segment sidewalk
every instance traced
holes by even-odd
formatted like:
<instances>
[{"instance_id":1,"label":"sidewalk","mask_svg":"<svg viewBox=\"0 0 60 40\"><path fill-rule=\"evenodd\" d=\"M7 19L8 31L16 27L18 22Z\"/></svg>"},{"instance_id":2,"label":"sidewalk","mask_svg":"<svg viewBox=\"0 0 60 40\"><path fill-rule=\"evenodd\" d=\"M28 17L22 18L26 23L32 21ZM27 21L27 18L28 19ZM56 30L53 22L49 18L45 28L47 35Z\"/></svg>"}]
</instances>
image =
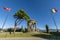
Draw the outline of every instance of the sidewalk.
<instances>
[{"instance_id":1,"label":"sidewalk","mask_svg":"<svg viewBox=\"0 0 60 40\"><path fill-rule=\"evenodd\" d=\"M18 37L14 38L0 38L0 40L48 40L46 39L35 37L27 37L29 38L25 37L16 38Z\"/></svg>"}]
</instances>

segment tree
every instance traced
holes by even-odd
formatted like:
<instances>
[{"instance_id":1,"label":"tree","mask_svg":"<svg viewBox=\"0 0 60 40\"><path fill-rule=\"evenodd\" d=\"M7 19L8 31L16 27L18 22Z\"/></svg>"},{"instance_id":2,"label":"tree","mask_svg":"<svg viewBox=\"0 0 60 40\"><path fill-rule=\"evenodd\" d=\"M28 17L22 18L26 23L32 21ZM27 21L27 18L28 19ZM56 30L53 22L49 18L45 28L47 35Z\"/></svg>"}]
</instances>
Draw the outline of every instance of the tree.
<instances>
[{"instance_id":1,"label":"tree","mask_svg":"<svg viewBox=\"0 0 60 40\"><path fill-rule=\"evenodd\" d=\"M36 31L36 21L34 20L29 20L28 23L28 32L35 31Z\"/></svg>"},{"instance_id":2,"label":"tree","mask_svg":"<svg viewBox=\"0 0 60 40\"><path fill-rule=\"evenodd\" d=\"M28 32L28 30L29 29L25 28L25 32Z\"/></svg>"},{"instance_id":3,"label":"tree","mask_svg":"<svg viewBox=\"0 0 60 40\"><path fill-rule=\"evenodd\" d=\"M13 33L13 28L8 28L7 31L11 34L12 31Z\"/></svg>"},{"instance_id":4,"label":"tree","mask_svg":"<svg viewBox=\"0 0 60 40\"><path fill-rule=\"evenodd\" d=\"M15 20L14 31L14 35L16 30L16 26L17 26L24 20L28 21L30 18L25 11L21 9L22 10L20 10L16 13L15 13L13 17L17 20Z\"/></svg>"},{"instance_id":5,"label":"tree","mask_svg":"<svg viewBox=\"0 0 60 40\"><path fill-rule=\"evenodd\" d=\"M22 28L16 28L16 32L22 32Z\"/></svg>"},{"instance_id":6,"label":"tree","mask_svg":"<svg viewBox=\"0 0 60 40\"><path fill-rule=\"evenodd\" d=\"M49 28L47 24L46 25L46 32L49 33Z\"/></svg>"}]
</instances>

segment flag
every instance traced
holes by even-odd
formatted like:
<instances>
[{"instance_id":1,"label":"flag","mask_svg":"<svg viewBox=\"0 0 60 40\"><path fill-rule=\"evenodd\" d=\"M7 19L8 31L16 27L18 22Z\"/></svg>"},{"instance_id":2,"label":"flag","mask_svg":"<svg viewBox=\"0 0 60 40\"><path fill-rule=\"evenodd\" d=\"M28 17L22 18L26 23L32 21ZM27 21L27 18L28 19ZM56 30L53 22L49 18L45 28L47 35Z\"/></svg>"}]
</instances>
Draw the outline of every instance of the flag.
<instances>
[{"instance_id":1,"label":"flag","mask_svg":"<svg viewBox=\"0 0 60 40\"><path fill-rule=\"evenodd\" d=\"M54 13L58 12L59 11L55 8L54 7L51 11Z\"/></svg>"},{"instance_id":2,"label":"flag","mask_svg":"<svg viewBox=\"0 0 60 40\"><path fill-rule=\"evenodd\" d=\"M2 9L9 11L10 13L11 8L2 7L4 8Z\"/></svg>"}]
</instances>

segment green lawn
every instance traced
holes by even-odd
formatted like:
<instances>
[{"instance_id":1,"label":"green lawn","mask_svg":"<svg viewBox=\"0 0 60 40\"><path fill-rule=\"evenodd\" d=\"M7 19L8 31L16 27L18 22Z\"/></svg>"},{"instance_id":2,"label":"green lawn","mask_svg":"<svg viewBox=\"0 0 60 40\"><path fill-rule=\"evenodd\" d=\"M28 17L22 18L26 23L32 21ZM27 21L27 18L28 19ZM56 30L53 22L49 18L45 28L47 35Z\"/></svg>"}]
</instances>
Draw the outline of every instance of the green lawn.
<instances>
[{"instance_id":1,"label":"green lawn","mask_svg":"<svg viewBox=\"0 0 60 40\"><path fill-rule=\"evenodd\" d=\"M7 32L2 32L4 33L0 33L0 38L9 37L33 37L35 37L31 35L40 34L35 32L33 33L27 33L17 32L16 31L15 36L14 36L13 32L12 34L10 34Z\"/></svg>"},{"instance_id":2,"label":"green lawn","mask_svg":"<svg viewBox=\"0 0 60 40\"><path fill-rule=\"evenodd\" d=\"M39 32L33 32L27 33L17 32L16 31L15 36L14 36L13 32L12 34L10 34L7 32L2 32L4 33L0 33L0 38L6 38L11 37L9 38L14 37L37 37L43 38L47 39L45 38L50 39L48 38L54 39L52 38L56 39L60 39L60 35L51 34L47 33Z\"/></svg>"},{"instance_id":3,"label":"green lawn","mask_svg":"<svg viewBox=\"0 0 60 40\"><path fill-rule=\"evenodd\" d=\"M60 39L60 33L42 33L44 32L37 34L32 35L35 37L38 37L48 39Z\"/></svg>"}]
</instances>

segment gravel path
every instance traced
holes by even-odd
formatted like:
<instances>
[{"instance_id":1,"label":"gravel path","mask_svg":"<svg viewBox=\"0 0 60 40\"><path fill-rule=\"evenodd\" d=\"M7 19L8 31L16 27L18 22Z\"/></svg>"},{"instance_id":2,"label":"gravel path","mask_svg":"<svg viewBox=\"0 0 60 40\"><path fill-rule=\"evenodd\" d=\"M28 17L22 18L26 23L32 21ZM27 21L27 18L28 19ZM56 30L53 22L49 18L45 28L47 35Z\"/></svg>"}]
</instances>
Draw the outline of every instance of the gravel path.
<instances>
[{"instance_id":1,"label":"gravel path","mask_svg":"<svg viewBox=\"0 0 60 40\"><path fill-rule=\"evenodd\" d=\"M27 37L29 38L25 37L22 37L18 38L0 38L0 40L48 40L46 39L34 37Z\"/></svg>"}]
</instances>

